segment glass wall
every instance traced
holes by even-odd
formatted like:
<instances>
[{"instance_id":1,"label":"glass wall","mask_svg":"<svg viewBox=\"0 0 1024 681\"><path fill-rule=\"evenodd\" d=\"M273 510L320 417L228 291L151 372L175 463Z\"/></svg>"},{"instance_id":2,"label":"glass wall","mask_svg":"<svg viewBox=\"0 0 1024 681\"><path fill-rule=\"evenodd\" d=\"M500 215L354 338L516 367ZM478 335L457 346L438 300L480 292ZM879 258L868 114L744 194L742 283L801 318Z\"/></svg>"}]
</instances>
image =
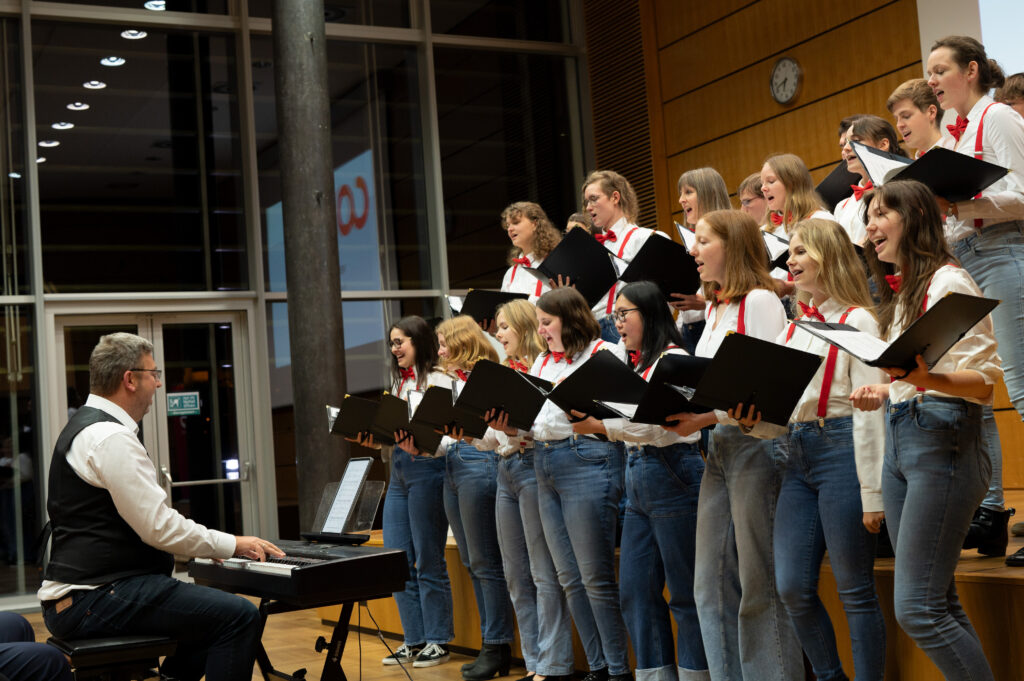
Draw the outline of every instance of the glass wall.
<instances>
[{"instance_id":1,"label":"glass wall","mask_svg":"<svg viewBox=\"0 0 1024 681\"><path fill-rule=\"evenodd\" d=\"M28 250L25 193L26 186L25 147L23 119L23 90L21 75L20 21L0 18L0 52L2 59L0 66L0 275L2 279L1 294L6 295L25 294L29 292Z\"/></svg>"}]
</instances>

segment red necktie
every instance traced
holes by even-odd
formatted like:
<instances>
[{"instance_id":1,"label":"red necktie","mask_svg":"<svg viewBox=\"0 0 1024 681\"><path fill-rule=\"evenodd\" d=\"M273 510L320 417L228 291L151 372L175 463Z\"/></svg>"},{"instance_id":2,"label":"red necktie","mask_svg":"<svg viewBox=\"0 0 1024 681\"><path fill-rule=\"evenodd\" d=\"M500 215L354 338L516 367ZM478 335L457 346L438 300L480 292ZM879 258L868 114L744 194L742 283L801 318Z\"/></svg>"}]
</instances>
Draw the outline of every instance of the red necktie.
<instances>
[{"instance_id":1,"label":"red necktie","mask_svg":"<svg viewBox=\"0 0 1024 681\"><path fill-rule=\"evenodd\" d=\"M816 307L807 305L799 300L798 302L798 306L803 316L815 318L822 322L826 321L824 317Z\"/></svg>"},{"instance_id":2,"label":"red necktie","mask_svg":"<svg viewBox=\"0 0 1024 681\"><path fill-rule=\"evenodd\" d=\"M605 232L596 234L595 238L599 243L603 244L607 241L616 242L617 240L617 236L612 230L608 230Z\"/></svg>"},{"instance_id":3,"label":"red necktie","mask_svg":"<svg viewBox=\"0 0 1024 681\"><path fill-rule=\"evenodd\" d=\"M455 373L456 373L457 377L464 382L468 380L468 374L464 371L460 369L456 369Z\"/></svg>"},{"instance_id":4,"label":"red necktie","mask_svg":"<svg viewBox=\"0 0 1024 681\"><path fill-rule=\"evenodd\" d=\"M639 350L628 350L630 362L634 367L638 366L642 358L642 352Z\"/></svg>"},{"instance_id":5,"label":"red necktie","mask_svg":"<svg viewBox=\"0 0 1024 681\"><path fill-rule=\"evenodd\" d=\"M525 257L515 258L512 261L513 263L527 267L531 264L529 259Z\"/></svg>"},{"instance_id":6,"label":"red necktie","mask_svg":"<svg viewBox=\"0 0 1024 681\"><path fill-rule=\"evenodd\" d=\"M781 213L771 212L770 217L772 224L776 226L782 225L784 221L783 217Z\"/></svg>"},{"instance_id":7,"label":"red necktie","mask_svg":"<svg viewBox=\"0 0 1024 681\"><path fill-rule=\"evenodd\" d=\"M415 367L410 367L408 368L399 368L400 376L403 380L408 379L415 378Z\"/></svg>"},{"instance_id":8,"label":"red necktie","mask_svg":"<svg viewBox=\"0 0 1024 681\"><path fill-rule=\"evenodd\" d=\"M955 125L946 125L947 129L957 142L959 141L965 130L968 124L968 119L958 115Z\"/></svg>"},{"instance_id":9,"label":"red necktie","mask_svg":"<svg viewBox=\"0 0 1024 681\"><path fill-rule=\"evenodd\" d=\"M902 283L902 279L901 275L885 275L885 279L889 286L895 293L899 293L901 288Z\"/></svg>"},{"instance_id":10,"label":"red necktie","mask_svg":"<svg viewBox=\"0 0 1024 681\"><path fill-rule=\"evenodd\" d=\"M564 352L550 351L550 353L556 363L563 361L563 358L567 364L571 364L572 360L566 356Z\"/></svg>"},{"instance_id":11,"label":"red necktie","mask_svg":"<svg viewBox=\"0 0 1024 681\"><path fill-rule=\"evenodd\" d=\"M868 181L864 186L856 185L850 185L853 190L853 195L856 201L860 201L864 193L874 188L872 182Z\"/></svg>"}]
</instances>

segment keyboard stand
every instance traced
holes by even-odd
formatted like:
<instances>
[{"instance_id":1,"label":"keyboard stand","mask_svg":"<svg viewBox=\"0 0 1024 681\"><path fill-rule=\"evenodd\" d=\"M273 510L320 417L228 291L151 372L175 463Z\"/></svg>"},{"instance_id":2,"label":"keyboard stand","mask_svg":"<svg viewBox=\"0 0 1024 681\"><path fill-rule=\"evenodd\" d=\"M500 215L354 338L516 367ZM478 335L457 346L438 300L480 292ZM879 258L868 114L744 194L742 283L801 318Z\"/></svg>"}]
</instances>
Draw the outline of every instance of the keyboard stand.
<instances>
[{"instance_id":1,"label":"keyboard stand","mask_svg":"<svg viewBox=\"0 0 1024 681\"><path fill-rule=\"evenodd\" d=\"M341 664L354 602L346 601L341 604L342 608L329 643L321 635L316 641L315 650L320 653L326 649L327 653L320 679L324 681L348 681ZM279 679L286 681L305 681L307 670L303 668L290 674L276 670L272 665L262 641L262 634L269 615L307 609L307 608L265 598L261 598L259 608L261 618L260 639L256 655L256 660L264 681Z\"/></svg>"}]
</instances>

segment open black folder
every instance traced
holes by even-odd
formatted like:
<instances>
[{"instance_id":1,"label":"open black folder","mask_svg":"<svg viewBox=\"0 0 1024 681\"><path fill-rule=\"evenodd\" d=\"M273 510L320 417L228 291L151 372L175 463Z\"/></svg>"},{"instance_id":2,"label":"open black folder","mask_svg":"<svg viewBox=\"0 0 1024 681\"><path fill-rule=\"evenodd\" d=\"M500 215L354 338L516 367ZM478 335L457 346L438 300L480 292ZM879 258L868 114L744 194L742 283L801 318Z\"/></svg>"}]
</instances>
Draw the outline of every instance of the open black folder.
<instances>
[{"instance_id":1,"label":"open black folder","mask_svg":"<svg viewBox=\"0 0 1024 681\"><path fill-rule=\"evenodd\" d=\"M441 441L441 434L436 432L432 426L425 424L411 422L409 416L409 405L406 401L386 393L382 395L380 404L369 430L379 442L391 445L395 444L394 433L400 430L408 432L412 437L417 448L422 452L431 454L435 452Z\"/></svg>"},{"instance_id":2,"label":"open black folder","mask_svg":"<svg viewBox=\"0 0 1024 681\"><path fill-rule=\"evenodd\" d=\"M712 359L679 354L663 354L650 376L646 389L634 407L620 399L613 402L602 401L601 404L617 412L619 416L627 418L635 423L659 425L668 425L668 415L684 412L699 413L710 412L710 408L692 402L689 398L693 393L693 386L697 385Z\"/></svg>"},{"instance_id":3,"label":"open black folder","mask_svg":"<svg viewBox=\"0 0 1024 681\"><path fill-rule=\"evenodd\" d=\"M728 410L743 402L745 410L752 403L760 412L764 421L783 426L787 425L790 417L806 387L813 377L822 360L820 356L737 333L731 333L724 340L695 388L691 401L714 409Z\"/></svg>"},{"instance_id":4,"label":"open black folder","mask_svg":"<svg viewBox=\"0 0 1024 681\"><path fill-rule=\"evenodd\" d=\"M436 386L432 386L426 390L410 421L410 427L422 426L434 431L456 428L462 428L465 435L474 438L482 438L487 430L487 424L479 417L466 410L454 406L455 399L451 389Z\"/></svg>"},{"instance_id":5,"label":"open black folder","mask_svg":"<svg viewBox=\"0 0 1024 681\"><path fill-rule=\"evenodd\" d=\"M887 182L902 180L916 180L928 186L934 194L952 202L967 201L1010 172L1003 167L941 147L933 148L914 161L858 143L852 142L853 149L875 185L880 186Z\"/></svg>"},{"instance_id":6,"label":"open black folder","mask_svg":"<svg viewBox=\"0 0 1024 681\"><path fill-rule=\"evenodd\" d=\"M488 322L494 320L497 308L506 303L518 299L528 299L528 295L524 293L507 292L498 290L471 289L463 299L453 296L448 296L449 305L455 314L468 315L478 322Z\"/></svg>"},{"instance_id":7,"label":"open black folder","mask_svg":"<svg viewBox=\"0 0 1024 681\"><path fill-rule=\"evenodd\" d=\"M619 278L626 282L648 280L657 284L667 299L674 293L690 294L699 288L701 284L695 259L690 255L686 247L670 239L650 237L636 254Z\"/></svg>"},{"instance_id":8,"label":"open black folder","mask_svg":"<svg viewBox=\"0 0 1024 681\"><path fill-rule=\"evenodd\" d=\"M583 229L574 229L564 236L560 243L554 248L537 268L525 268L528 272L542 281L557 280L558 275L569 278L570 282L583 296L591 307L597 304L617 280L617 274L611 260L612 254Z\"/></svg>"},{"instance_id":9,"label":"open black folder","mask_svg":"<svg viewBox=\"0 0 1024 681\"><path fill-rule=\"evenodd\" d=\"M848 170L846 162L841 160L837 165L815 188L827 208L831 211L837 205L853 193L852 187L860 182L860 176Z\"/></svg>"},{"instance_id":10,"label":"open black folder","mask_svg":"<svg viewBox=\"0 0 1024 681\"><path fill-rule=\"evenodd\" d=\"M509 425L522 430L530 430L547 397L541 386L534 383L541 379L532 379L522 373L504 365L487 360L478 361L456 400L456 406L481 418L492 409L504 411L509 415ZM541 385L546 384L548 391L553 385L545 381Z\"/></svg>"},{"instance_id":11,"label":"open black folder","mask_svg":"<svg viewBox=\"0 0 1024 681\"><path fill-rule=\"evenodd\" d=\"M845 324L800 321L795 322L799 327L856 357L869 366L913 369L916 365L916 355L922 355L929 368L933 367L950 348L999 304L998 300L950 292L916 320L894 341L890 343Z\"/></svg>"},{"instance_id":12,"label":"open black folder","mask_svg":"<svg viewBox=\"0 0 1024 681\"><path fill-rule=\"evenodd\" d=\"M352 395L346 395L338 409L331 427L331 432L349 438L356 438L358 434L368 432L379 406L379 402ZM332 408L328 407L329 414Z\"/></svg>"}]
</instances>

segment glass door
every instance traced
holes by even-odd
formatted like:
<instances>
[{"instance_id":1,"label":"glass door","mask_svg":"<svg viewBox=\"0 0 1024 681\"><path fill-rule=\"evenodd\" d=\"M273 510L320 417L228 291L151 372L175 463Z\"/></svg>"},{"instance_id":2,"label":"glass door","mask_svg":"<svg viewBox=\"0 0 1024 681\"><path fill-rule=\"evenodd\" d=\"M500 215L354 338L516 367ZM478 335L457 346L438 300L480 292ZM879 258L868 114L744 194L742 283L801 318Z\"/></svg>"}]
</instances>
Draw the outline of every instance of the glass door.
<instances>
[{"instance_id":1,"label":"glass door","mask_svg":"<svg viewBox=\"0 0 1024 681\"><path fill-rule=\"evenodd\" d=\"M100 336L117 331L136 333L153 341L155 365L163 371L162 384L154 396L154 405L140 423L140 436L156 466L159 480L175 509L202 525L233 534L252 534L257 531L255 492L249 488L252 459L253 420L245 329L241 314L213 312L140 315L57 316L57 356L65 363L60 373L65 382L68 415L83 404L88 394L88 357Z\"/></svg>"}]
</instances>

